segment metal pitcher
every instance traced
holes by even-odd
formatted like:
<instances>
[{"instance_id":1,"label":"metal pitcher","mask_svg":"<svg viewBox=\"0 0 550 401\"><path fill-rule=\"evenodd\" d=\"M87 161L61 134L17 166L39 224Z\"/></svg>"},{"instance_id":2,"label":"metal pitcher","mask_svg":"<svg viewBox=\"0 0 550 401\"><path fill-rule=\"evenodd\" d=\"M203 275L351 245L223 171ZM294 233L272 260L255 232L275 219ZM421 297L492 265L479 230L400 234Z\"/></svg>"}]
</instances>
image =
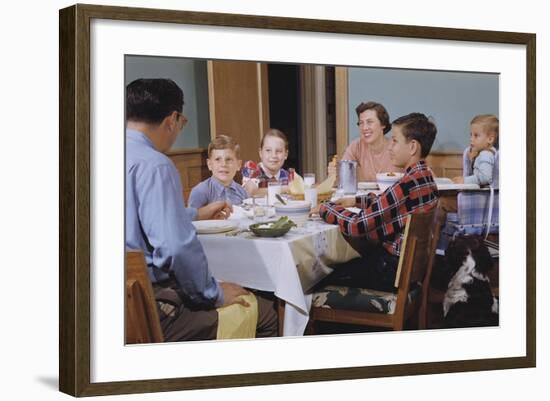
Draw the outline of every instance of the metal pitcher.
<instances>
[{"instance_id":1,"label":"metal pitcher","mask_svg":"<svg viewBox=\"0 0 550 401\"><path fill-rule=\"evenodd\" d=\"M338 162L338 169L339 183L338 188L344 192L344 194L355 194L357 191L357 161L349 160L342 160Z\"/></svg>"}]
</instances>

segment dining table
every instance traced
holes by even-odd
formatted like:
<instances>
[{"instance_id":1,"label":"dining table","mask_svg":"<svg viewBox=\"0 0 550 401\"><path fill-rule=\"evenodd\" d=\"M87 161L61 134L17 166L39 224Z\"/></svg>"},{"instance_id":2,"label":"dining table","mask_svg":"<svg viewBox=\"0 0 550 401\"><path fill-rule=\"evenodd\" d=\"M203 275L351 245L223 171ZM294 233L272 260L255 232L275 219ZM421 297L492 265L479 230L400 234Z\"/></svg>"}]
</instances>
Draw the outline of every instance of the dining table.
<instances>
[{"instance_id":1,"label":"dining table","mask_svg":"<svg viewBox=\"0 0 550 401\"><path fill-rule=\"evenodd\" d=\"M442 196L447 196L456 195L456 193L466 191L475 191L484 190L478 184L464 183L454 183L451 179L444 177L435 177L434 180L438 190ZM371 192L377 194L379 194L383 192L376 181L366 181L364 182L358 182L357 186L357 190L355 194L344 194L347 196L364 195ZM335 199L344 195L336 188L332 199Z\"/></svg>"},{"instance_id":2,"label":"dining table","mask_svg":"<svg viewBox=\"0 0 550 401\"><path fill-rule=\"evenodd\" d=\"M308 322L312 299L312 288L333 271L332 265L345 262L360 256L357 252L343 236L337 225L328 224L319 218L309 218L304 224L294 228L281 237L271 238L258 237L249 230L249 226L255 222L247 212L239 206L234 206L234 211L228 220L233 223L233 229L228 232L199 233L198 237L204 250L211 271L216 280L233 282L247 288L272 292L280 299L284 301L284 320L282 332L284 336L302 336ZM456 184L445 178L435 178L441 197L456 198L457 192L481 190L477 184ZM377 194L382 192L376 182L359 182L356 194L344 194L335 190L332 199L366 194L370 192ZM272 215L270 220L276 220L277 216Z\"/></svg>"},{"instance_id":3,"label":"dining table","mask_svg":"<svg viewBox=\"0 0 550 401\"><path fill-rule=\"evenodd\" d=\"M234 207L234 212L228 220L235 224L235 229L228 232L203 234L198 230L198 236L208 261L209 268L216 280L233 282L247 288L272 292L280 299L284 301L284 313L283 336L302 336L308 322L312 299L311 289L321 280L333 271L332 265L349 261L360 256L344 238L337 225L327 224L319 218L311 218L299 227L294 227L283 236L272 238L258 237L247 228L256 221L240 213L239 207Z\"/></svg>"}]
</instances>

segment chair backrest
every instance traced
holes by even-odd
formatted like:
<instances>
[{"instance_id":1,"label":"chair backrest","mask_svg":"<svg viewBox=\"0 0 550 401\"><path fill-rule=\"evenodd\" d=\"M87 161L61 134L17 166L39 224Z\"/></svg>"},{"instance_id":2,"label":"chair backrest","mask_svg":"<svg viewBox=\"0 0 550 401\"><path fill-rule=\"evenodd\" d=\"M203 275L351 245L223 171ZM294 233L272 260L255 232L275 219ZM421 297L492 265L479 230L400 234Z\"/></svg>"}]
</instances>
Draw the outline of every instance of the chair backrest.
<instances>
[{"instance_id":1,"label":"chair backrest","mask_svg":"<svg viewBox=\"0 0 550 401\"><path fill-rule=\"evenodd\" d=\"M427 269L427 263L431 254L433 243L433 239L436 229L435 218L437 211L437 206L426 213L417 213L409 215L405 228L402 249L402 254L400 258L396 277L395 286L399 288L404 284L403 280L407 279L411 282L418 282L422 283Z\"/></svg>"},{"instance_id":2,"label":"chair backrest","mask_svg":"<svg viewBox=\"0 0 550 401\"><path fill-rule=\"evenodd\" d=\"M408 216L408 220L405 229L401 255L399 262L398 271L396 277L397 297L395 315L405 317L405 309L407 306L411 283L420 283L422 287L421 294L421 304L425 303L423 299L427 295L427 291L424 290L429 284L436 247L439 234L441 214L441 210L438 206L425 213L416 213Z\"/></svg>"},{"instance_id":3,"label":"chair backrest","mask_svg":"<svg viewBox=\"0 0 550 401\"><path fill-rule=\"evenodd\" d=\"M126 251L126 293L125 320L126 344L149 343L163 342L164 341L153 290L150 279L148 275L143 251L133 250Z\"/></svg>"}]
</instances>

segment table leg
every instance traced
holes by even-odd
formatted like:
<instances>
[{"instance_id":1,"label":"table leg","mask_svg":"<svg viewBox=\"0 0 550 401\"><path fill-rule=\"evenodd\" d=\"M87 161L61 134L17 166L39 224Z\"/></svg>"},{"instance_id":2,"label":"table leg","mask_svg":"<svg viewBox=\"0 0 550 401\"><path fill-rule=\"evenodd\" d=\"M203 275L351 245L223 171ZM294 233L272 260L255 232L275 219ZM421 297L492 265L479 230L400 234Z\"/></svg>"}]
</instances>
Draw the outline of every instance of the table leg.
<instances>
[{"instance_id":1,"label":"table leg","mask_svg":"<svg viewBox=\"0 0 550 401\"><path fill-rule=\"evenodd\" d=\"M277 303L278 323L278 336L282 337L283 336L284 324L284 314L286 302L283 300L279 298L277 298Z\"/></svg>"}]
</instances>

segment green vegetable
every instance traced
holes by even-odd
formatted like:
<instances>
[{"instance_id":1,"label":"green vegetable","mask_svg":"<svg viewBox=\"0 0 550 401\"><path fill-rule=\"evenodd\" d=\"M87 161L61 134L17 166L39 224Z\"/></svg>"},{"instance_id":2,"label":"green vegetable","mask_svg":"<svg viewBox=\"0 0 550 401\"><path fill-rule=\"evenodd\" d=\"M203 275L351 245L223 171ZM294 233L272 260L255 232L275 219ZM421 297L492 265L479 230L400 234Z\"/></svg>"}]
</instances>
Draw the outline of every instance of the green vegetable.
<instances>
[{"instance_id":1,"label":"green vegetable","mask_svg":"<svg viewBox=\"0 0 550 401\"><path fill-rule=\"evenodd\" d=\"M296 226L296 224L286 216L283 216L278 219L278 220L274 222L272 227L270 228L274 229L285 228L289 226L291 227Z\"/></svg>"},{"instance_id":2,"label":"green vegetable","mask_svg":"<svg viewBox=\"0 0 550 401\"><path fill-rule=\"evenodd\" d=\"M276 220L273 224L271 228L277 229L275 228L281 228L285 226L288 221L288 217L286 216L282 216L284 217L280 217L277 221Z\"/></svg>"}]
</instances>

